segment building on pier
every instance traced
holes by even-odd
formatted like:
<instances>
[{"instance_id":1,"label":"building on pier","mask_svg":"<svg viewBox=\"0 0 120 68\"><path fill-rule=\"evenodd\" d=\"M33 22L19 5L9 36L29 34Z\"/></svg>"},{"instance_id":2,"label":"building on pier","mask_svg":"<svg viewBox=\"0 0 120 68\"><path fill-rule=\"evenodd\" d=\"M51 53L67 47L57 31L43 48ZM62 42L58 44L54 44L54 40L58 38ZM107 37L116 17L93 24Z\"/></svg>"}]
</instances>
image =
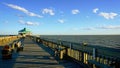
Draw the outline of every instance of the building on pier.
<instances>
[{"instance_id":1,"label":"building on pier","mask_svg":"<svg viewBox=\"0 0 120 68\"><path fill-rule=\"evenodd\" d=\"M18 31L18 35L26 36L27 35L31 35L32 33L29 29L25 28L23 29Z\"/></svg>"}]
</instances>

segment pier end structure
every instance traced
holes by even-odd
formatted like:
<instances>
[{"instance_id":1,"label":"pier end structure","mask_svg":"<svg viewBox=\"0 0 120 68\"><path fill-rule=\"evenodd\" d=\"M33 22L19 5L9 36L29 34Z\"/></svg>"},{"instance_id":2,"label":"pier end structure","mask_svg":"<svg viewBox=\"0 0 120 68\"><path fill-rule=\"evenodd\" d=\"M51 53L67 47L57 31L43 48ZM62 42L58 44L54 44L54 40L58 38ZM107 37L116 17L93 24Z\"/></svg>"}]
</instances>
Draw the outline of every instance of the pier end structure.
<instances>
[{"instance_id":1,"label":"pier end structure","mask_svg":"<svg viewBox=\"0 0 120 68\"><path fill-rule=\"evenodd\" d=\"M27 35L32 35L32 33L29 29L25 28L23 29L18 31L18 35L20 35L24 37Z\"/></svg>"}]
</instances>

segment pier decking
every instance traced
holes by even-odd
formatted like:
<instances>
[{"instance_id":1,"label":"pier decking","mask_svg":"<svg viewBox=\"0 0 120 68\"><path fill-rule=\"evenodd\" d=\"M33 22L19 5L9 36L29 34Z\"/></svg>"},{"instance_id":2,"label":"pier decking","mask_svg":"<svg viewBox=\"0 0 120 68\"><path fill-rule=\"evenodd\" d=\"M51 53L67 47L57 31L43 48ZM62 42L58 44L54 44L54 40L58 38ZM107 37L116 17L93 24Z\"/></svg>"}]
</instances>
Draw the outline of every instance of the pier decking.
<instances>
[{"instance_id":1,"label":"pier decking","mask_svg":"<svg viewBox=\"0 0 120 68\"><path fill-rule=\"evenodd\" d=\"M16 53L13 53L13 58L8 60L2 60L0 57L0 68L82 68L80 65L74 62L65 60L61 60L56 58L56 60L53 56L53 51L51 50L47 47L43 46L43 44L38 44L32 40L28 37L26 39L25 37L24 43L24 47L23 51L22 51L18 53L14 52Z\"/></svg>"}]
</instances>

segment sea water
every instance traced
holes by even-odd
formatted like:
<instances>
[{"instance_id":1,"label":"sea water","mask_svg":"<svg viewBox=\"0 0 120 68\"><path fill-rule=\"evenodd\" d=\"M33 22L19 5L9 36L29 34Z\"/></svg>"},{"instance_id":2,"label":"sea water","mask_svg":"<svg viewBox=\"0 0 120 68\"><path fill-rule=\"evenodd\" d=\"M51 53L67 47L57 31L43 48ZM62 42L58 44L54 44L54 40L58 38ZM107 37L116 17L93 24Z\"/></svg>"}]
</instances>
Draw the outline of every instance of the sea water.
<instances>
[{"instance_id":1,"label":"sea water","mask_svg":"<svg viewBox=\"0 0 120 68\"><path fill-rule=\"evenodd\" d=\"M72 42L79 43L83 43L84 42L91 45L100 46L106 47L115 48L119 49L120 47L120 35L40 35L41 38L45 38L59 40L67 41Z\"/></svg>"}]
</instances>

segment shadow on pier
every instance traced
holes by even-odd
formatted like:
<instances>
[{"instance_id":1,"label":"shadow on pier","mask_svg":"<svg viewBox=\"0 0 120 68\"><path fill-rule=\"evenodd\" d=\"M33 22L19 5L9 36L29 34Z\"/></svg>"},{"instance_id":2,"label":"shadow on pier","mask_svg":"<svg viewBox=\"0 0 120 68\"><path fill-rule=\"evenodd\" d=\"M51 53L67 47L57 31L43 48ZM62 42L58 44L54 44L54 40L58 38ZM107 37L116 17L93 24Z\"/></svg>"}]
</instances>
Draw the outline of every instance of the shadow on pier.
<instances>
[{"instance_id":1,"label":"shadow on pier","mask_svg":"<svg viewBox=\"0 0 120 68\"><path fill-rule=\"evenodd\" d=\"M82 68L84 67L79 64L75 62L68 60L61 59L63 60L59 59L59 57L54 57L54 51L48 47L43 45L44 44L38 43L37 42L38 45L52 56L53 56L56 61L57 59L57 62L61 65L66 68ZM46 58L48 58L47 56Z\"/></svg>"}]
</instances>

